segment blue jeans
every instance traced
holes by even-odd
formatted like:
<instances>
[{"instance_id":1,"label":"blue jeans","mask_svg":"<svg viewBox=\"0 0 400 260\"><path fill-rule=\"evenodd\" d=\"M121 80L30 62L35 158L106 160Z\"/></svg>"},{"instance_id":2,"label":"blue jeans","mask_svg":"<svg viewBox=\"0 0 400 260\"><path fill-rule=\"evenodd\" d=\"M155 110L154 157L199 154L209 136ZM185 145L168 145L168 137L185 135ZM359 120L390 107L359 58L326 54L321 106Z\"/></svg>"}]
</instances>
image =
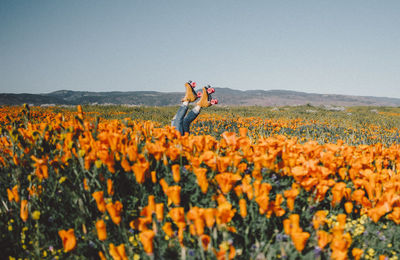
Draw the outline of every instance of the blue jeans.
<instances>
[{"instance_id":1,"label":"blue jeans","mask_svg":"<svg viewBox=\"0 0 400 260\"><path fill-rule=\"evenodd\" d=\"M195 120L199 114L199 112L192 110L186 115L188 109L188 105L181 105L176 114L173 118L171 124L173 126L183 135L186 133L189 133L190 126L191 122Z\"/></svg>"}]
</instances>

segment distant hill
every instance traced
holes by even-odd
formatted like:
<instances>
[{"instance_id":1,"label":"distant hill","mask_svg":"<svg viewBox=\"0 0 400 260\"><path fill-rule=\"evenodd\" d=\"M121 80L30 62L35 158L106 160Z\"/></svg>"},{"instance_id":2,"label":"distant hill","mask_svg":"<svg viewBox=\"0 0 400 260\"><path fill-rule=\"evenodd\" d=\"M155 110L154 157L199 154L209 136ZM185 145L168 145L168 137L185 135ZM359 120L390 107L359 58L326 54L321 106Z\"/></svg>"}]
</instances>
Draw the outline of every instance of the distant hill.
<instances>
[{"instance_id":1,"label":"distant hill","mask_svg":"<svg viewBox=\"0 0 400 260\"><path fill-rule=\"evenodd\" d=\"M310 104L316 106L320 105L343 106L400 106L400 99L396 98L342 95L328 94L316 94L292 91L280 90L250 90L244 91L225 88L215 88L216 92L212 96L219 99L219 105L234 105L249 106L253 105L264 106L289 106ZM107 92L95 92L79 91L62 90L44 94L0 94L0 105L19 105L25 103L36 105L52 104L58 105L97 104L121 104L134 105L161 106L178 105L184 94L183 92L170 92L142 91L120 92L115 91Z\"/></svg>"}]
</instances>

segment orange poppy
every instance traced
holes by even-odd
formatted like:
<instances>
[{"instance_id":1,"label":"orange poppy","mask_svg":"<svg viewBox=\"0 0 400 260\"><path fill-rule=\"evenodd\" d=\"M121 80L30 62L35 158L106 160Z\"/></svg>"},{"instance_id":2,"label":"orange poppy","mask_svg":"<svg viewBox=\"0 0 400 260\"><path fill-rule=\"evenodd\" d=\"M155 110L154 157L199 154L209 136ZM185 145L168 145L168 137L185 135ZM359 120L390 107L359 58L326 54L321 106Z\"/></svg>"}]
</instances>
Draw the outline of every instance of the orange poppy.
<instances>
[{"instance_id":1,"label":"orange poppy","mask_svg":"<svg viewBox=\"0 0 400 260\"><path fill-rule=\"evenodd\" d=\"M208 228L212 228L215 222L216 213L216 209L214 208L206 208L205 210L204 208L203 214L206 224L206 225Z\"/></svg>"},{"instance_id":2,"label":"orange poppy","mask_svg":"<svg viewBox=\"0 0 400 260\"><path fill-rule=\"evenodd\" d=\"M203 218L203 209L200 208L196 206L190 209L187 214L187 218L193 222L194 222L195 234L200 235L202 235L204 232L204 226L205 224Z\"/></svg>"},{"instance_id":3,"label":"orange poppy","mask_svg":"<svg viewBox=\"0 0 400 260\"><path fill-rule=\"evenodd\" d=\"M120 215L122 211L123 206L121 202L117 201L114 203L111 202L106 205L107 212L108 212L113 222L118 225L121 221L121 215Z\"/></svg>"},{"instance_id":4,"label":"orange poppy","mask_svg":"<svg viewBox=\"0 0 400 260\"><path fill-rule=\"evenodd\" d=\"M361 258L363 254L363 250L358 248L353 248L352 250L352 254L355 260L357 260L361 259Z\"/></svg>"},{"instance_id":5,"label":"orange poppy","mask_svg":"<svg viewBox=\"0 0 400 260\"><path fill-rule=\"evenodd\" d=\"M282 194L277 194L276 197L276 199L273 205L273 210L276 216L279 217L283 216L285 214L285 210L282 208L281 207L281 203L283 202L283 198Z\"/></svg>"},{"instance_id":6,"label":"orange poppy","mask_svg":"<svg viewBox=\"0 0 400 260\"><path fill-rule=\"evenodd\" d=\"M172 237L173 236L172 223L168 222L166 222L163 226L162 228L163 230L166 234L167 235L170 237Z\"/></svg>"},{"instance_id":7,"label":"orange poppy","mask_svg":"<svg viewBox=\"0 0 400 260\"><path fill-rule=\"evenodd\" d=\"M19 203L20 199L18 192L18 185L16 185L11 189L13 190L7 189L8 200L11 202L13 200L17 203Z\"/></svg>"},{"instance_id":8,"label":"orange poppy","mask_svg":"<svg viewBox=\"0 0 400 260\"><path fill-rule=\"evenodd\" d=\"M153 183L156 183L157 181L157 176L156 171L151 171L151 178Z\"/></svg>"},{"instance_id":9,"label":"orange poppy","mask_svg":"<svg viewBox=\"0 0 400 260\"><path fill-rule=\"evenodd\" d=\"M111 179L107 179L107 193L112 196L114 193L113 183Z\"/></svg>"},{"instance_id":10,"label":"orange poppy","mask_svg":"<svg viewBox=\"0 0 400 260\"><path fill-rule=\"evenodd\" d=\"M242 199L239 200L240 215L243 217L241 218L245 218L247 215L247 204L246 200L242 198Z\"/></svg>"},{"instance_id":11,"label":"orange poppy","mask_svg":"<svg viewBox=\"0 0 400 260\"><path fill-rule=\"evenodd\" d=\"M144 183L146 174L150 166L149 164L144 157L143 157L135 163L132 167L132 169L133 171L137 182L140 184Z\"/></svg>"},{"instance_id":12,"label":"orange poppy","mask_svg":"<svg viewBox=\"0 0 400 260\"><path fill-rule=\"evenodd\" d=\"M128 258L126 254L126 252L124 244L120 244L119 246L115 247L113 243L110 243L109 246L109 252L111 256L114 260L127 260Z\"/></svg>"},{"instance_id":13,"label":"orange poppy","mask_svg":"<svg viewBox=\"0 0 400 260\"><path fill-rule=\"evenodd\" d=\"M292 240L297 251L298 250L300 253L304 248L310 235L308 232L292 232L291 235Z\"/></svg>"},{"instance_id":14,"label":"orange poppy","mask_svg":"<svg viewBox=\"0 0 400 260\"><path fill-rule=\"evenodd\" d=\"M179 225L179 223L185 223L185 219L184 208L182 207L176 207L171 209L168 214L175 223L177 225Z\"/></svg>"},{"instance_id":15,"label":"orange poppy","mask_svg":"<svg viewBox=\"0 0 400 260\"><path fill-rule=\"evenodd\" d=\"M352 213L353 209L353 203L351 202L347 202L344 204L346 213L348 214Z\"/></svg>"},{"instance_id":16,"label":"orange poppy","mask_svg":"<svg viewBox=\"0 0 400 260\"><path fill-rule=\"evenodd\" d=\"M167 194L168 190L168 186L169 187L167 182L166 182L164 178L163 178L159 181L159 185L160 184L162 188L164 193Z\"/></svg>"},{"instance_id":17,"label":"orange poppy","mask_svg":"<svg viewBox=\"0 0 400 260\"><path fill-rule=\"evenodd\" d=\"M332 235L325 231L321 230L317 230L316 235L317 235L318 243L318 247L322 249L328 244L329 244L332 238Z\"/></svg>"},{"instance_id":18,"label":"orange poppy","mask_svg":"<svg viewBox=\"0 0 400 260\"><path fill-rule=\"evenodd\" d=\"M74 234L74 229L70 229L68 230L59 230L59 232L58 233L62 241L64 249L64 252L68 252L72 250L76 247L76 238Z\"/></svg>"},{"instance_id":19,"label":"orange poppy","mask_svg":"<svg viewBox=\"0 0 400 260\"><path fill-rule=\"evenodd\" d=\"M286 201L287 206L290 211L292 211L294 210L294 206L295 198L299 195L299 191L298 188L292 188L292 189L284 191L284 195L287 200Z\"/></svg>"},{"instance_id":20,"label":"orange poppy","mask_svg":"<svg viewBox=\"0 0 400 260\"><path fill-rule=\"evenodd\" d=\"M325 224L326 220L326 216L328 215L328 211L324 210L318 210L315 214L312 221L315 230L316 229L317 229Z\"/></svg>"},{"instance_id":21,"label":"orange poppy","mask_svg":"<svg viewBox=\"0 0 400 260\"><path fill-rule=\"evenodd\" d=\"M174 182L178 183L180 180L180 166L179 164L175 164L171 166L173 177Z\"/></svg>"},{"instance_id":22,"label":"orange poppy","mask_svg":"<svg viewBox=\"0 0 400 260\"><path fill-rule=\"evenodd\" d=\"M155 196L153 195L149 195L148 198L148 204L147 208L148 208L150 214L149 215L153 214L154 212L155 214L156 207L155 200Z\"/></svg>"},{"instance_id":23,"label":"orange poppy","mask_svg":"<svg viewBox=\"0 0 400 260\"><path fill-rule=\"evenodd\" d=\"M335 184L331 191L332 193L332 199L331 203L333 207L334 206L340 202L345 194L346 183L342 182L339 182Z\"/></svg>"},{"instance_id":24,"label":"orange poppy","mask_svg":"<svg viewBox=\"0 0 400 260\"><path fill-rule=\"evenodd\" d=\"M154 231L152 230L144 230L146 231L142 231L139 235L140 240L143 246L144 251L149 254L152 253L153 253L153 239L155 235Z\"/></svg>"},{"instance_id":25,"label":"orange poppy","mask_svg":"<svg viewBox=\"0 0 400 260\"><path fill-rule=\"evenodd\" d=\"M23 200L21 201L20 212L20 216L23 221L26 222L28 218L28 202L27 200Z\"/></svg>"},{"instance_id":26,"label":"orange poppy","mask_svg":"<svg viewBox=\"0 0 400 260\"><path fill-rule=\"evenodd\" d=\"M388 219L389 219L393 221L397 224L400 224L400 207L394 207L392 212L387 215Z\"/></svg>"},{"instance_id":27,"label":"orange poppy","mask_svg":"<svg viewBox=\"0 0 400 260\"><path fill-rule=\"evenodd\" d=\"M95 226L96 226L97 233L98 237L99 240L103 241L107 238L106 225L105 223L102 219L97 221Z\"/></svg>"},{"instance_id":28,"label":"orange poppy","mask_svg":"<svg viewBox=\"0 0 400 260\"><path fill-rule=\"evenodd\" d=\"M93 196L95 200L99 211L103 213L106 211L106 204L104 200L103 193L103 191L97 191L93 193L92 192L92 197Z\"/></svg>"},{"instance_id":29,"label":"orange poppy","mask_svg":"<svg viewBox=\"0 0 400 260\"><path fill-rule=\"evenodd\" d=\"M168 197L168 205L170 205L172 203L176 204L174 205L179 205L180 203L180 195L181 187L177 185L173 186L169 186L167 191L166 194Z\"/></svg>"},{"instance_id":30,"label":"orange poppy","mask_svg":"<svg viewBox=\"0 0 400 260\"><path fill-rule=\"evenodd\" d=\"M224 194L226 194L231 190L233 186L237 181L241 180L241 176L237 174L234 174L226 172L224 173L216 174L215 179L219 185L219 186Z\"/></svg>"},{"instance_id":31,"label":"orange poppy","mask_svg":"<svg viewBox=\"0 0 400 260\"><path fill-rule=\"evenodd\" d=\"M87 181L88 183L87 178L84 178L83 184L84 190L89 191L89 187L87 183Z\"/></svg>"},{"instance_id":32,"label":"orange poppy","mask_svg":"<svg viewBox=\"0 0 400 260\"><path fill-rule=\"evenodd\" d=\"M203 249L206 251L207 250L210 243L211 239L209 235L204 234L200 236L201 243L203 247Z\"/></svg>"},{"instance_id":33,"label":"orange poppy","mask_svg":"<svg viewBox=\"0 0 400 260\"><path fill-rule=\"evenodd\" d=\"M208 186L209 184L208 182L206 172L207 174L207 169L203 168L202 168L197 167L193 168L193 171L196 176L197 180L197 182L201 190L204 194L207 193Z\"/></svg>"},{"instance_id":34,"label":"orange poppy","mask_svg":"<svg viewBox=\"0 0 400 260\"><path fill-rule=\"evenodd\" d=\"M236 211L235 209L232 209L232 205L228 202L227 201L218 206L217 211L217 216L216 221L217 219L217 224L224 224L229 223L234 216Z\"/></svg>"},{"instance_id":35,"label":"orange poppy","mask_svg":"<svg viewBox=\"0 0 400 260\"><path fill-rule=\"evenodd\" d=\"M162 203L157 203L155 206L155 211L157 220L160 222L163 220L164 216L164 204Z\"/></svg>"},{"instance_id":36,"label":"orange poppy","mask_svg":"<svg viewBox=\"0 0 400 260\"><path fill-rule=\"evenodd\" d=\"M98 253L100 260L106 260L106 258L103 252L101 251L98 252Z\"/></svg>"}]
</instances>

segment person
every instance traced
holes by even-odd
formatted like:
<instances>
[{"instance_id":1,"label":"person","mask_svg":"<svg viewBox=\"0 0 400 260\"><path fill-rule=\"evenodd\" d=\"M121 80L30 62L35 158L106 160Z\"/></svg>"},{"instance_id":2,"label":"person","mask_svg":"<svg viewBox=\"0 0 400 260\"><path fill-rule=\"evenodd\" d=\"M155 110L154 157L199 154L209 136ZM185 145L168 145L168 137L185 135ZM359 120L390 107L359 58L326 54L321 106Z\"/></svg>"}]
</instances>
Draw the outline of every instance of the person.
<instances>
[{"instance_id":1,"label":"person","mask_svg":"<svg viewBox=\"0 0 400 260\"><path fill-rule=\"evenodd\" d=\"M171 121L171 125L175 127L181 134L181 135L185 135L185 133L189 133L190 125L197 117L199 115L202 108L210 107L210 106L218 103L218 100L211 97L211 94L215 92L214 88L207 86L203 87L202 92L196 93L194 89L196 86L196 82L189 81L185 84L186 92L184 98L182 99L182 103L178 110L176 114ZM200 99L196 104L194 108L186 115L188 108L189 103L196 101L199 97Z\"/></svg>"}]
</instances>

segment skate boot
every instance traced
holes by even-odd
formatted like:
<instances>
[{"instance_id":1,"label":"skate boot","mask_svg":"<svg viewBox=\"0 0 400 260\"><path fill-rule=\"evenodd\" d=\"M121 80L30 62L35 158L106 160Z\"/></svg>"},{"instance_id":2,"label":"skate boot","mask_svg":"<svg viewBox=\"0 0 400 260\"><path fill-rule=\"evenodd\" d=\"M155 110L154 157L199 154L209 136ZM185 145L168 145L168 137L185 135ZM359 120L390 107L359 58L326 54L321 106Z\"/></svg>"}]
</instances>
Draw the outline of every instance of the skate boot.
<instances>
[{"instance_id":1,"label":"skate boot","mask_svg":"<svg viewBox=\"0 0 400 260\"><path fill-rule=\"evenodd\" d=\"M198 105L201 107L208 107L214 104L218 104L218 100L214 99L212 99L211 94L215 92L215 89L210 87L209 85L204 87L203 88L203 92L198 92L197 95L200 99L197 104Z\"/></svg>"},{"instance_id":2,"label":"skate boot","mask_svg":"<svg viewBox=\"0 0 400 260\"><path fill-rule=\"evenodd\" d=\"M191 102L195 101L198 98L196 92L195 93L194 89L196 86L196 82L188 81L189 82L185 83L186 91L184 98L183 97L182 102L186 101Z\"/></svg>"}]
</instances>

